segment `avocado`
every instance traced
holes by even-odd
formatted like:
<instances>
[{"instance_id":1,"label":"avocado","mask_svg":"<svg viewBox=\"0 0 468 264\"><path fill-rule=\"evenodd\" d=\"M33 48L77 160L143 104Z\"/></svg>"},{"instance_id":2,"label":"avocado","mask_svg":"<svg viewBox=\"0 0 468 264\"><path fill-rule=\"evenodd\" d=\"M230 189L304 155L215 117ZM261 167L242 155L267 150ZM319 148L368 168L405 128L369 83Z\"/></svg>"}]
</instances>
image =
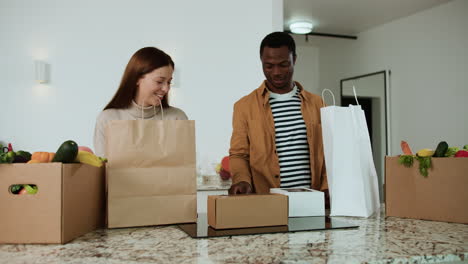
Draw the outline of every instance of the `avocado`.
<instances>
[{"instance_id":1,"label":"avocado","mask_svg":"<svg viewBox=\"0 0 468 264\"><path fill-rule=\"evenodd\" d=\"M448 142L442 141L438 144L433 157L445 157L445 155L449 147L447 143Z\"/></svg>"}]
</instances>

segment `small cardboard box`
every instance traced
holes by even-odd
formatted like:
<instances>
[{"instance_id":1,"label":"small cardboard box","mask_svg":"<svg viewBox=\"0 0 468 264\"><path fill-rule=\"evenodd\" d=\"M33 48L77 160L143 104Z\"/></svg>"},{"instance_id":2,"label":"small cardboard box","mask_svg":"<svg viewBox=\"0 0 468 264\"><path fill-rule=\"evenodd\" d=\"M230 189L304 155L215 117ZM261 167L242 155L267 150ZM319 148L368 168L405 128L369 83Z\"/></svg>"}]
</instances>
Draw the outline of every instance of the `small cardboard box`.
<instances>
[{"instance_id":1,"label":"small cardboard box","mask_svg":"<svg viewBox=\"0 0 468 264\"><path fill-rule=\"evenodd\" d=\"M316 190L305 188L271 188L269 193L276 193L286 195L289 197L289 217L298 217L321 216L325 216L325 206L324 193Z\"/></svg>"},{"instance_id":2,"label":"small cardboard box","mask_svg":"<svg viewBox=\"0 0 468 264\"><path fill-rule=\"evenodd\" d=\"M36 164L0 164L0 210L1 214L0 221L0 243L19 243L64 244L80 236L103 226L105 210L105 194L104 169L82 164L38 163ZM10 191L10 186L15 184L35 184L38 188L38 192L34 194L13 195Z\"/></svg>"},{"instance_id":3,"label":"small cardboard box","mask_svg":"<svg viewBox=\"0 0 468 264\"><path fill-rule=\"evenodd\" d=\"M208 207L207 211L208 217L208 224L216 229L241 228L267 226L288 225L288 196L277 194L252 194L250 195L235 195L231 196L223 195L209 195L207 203Z\"/></svg>"},{"instance_id":4,"label":"small cardboard box","mask_svg":"<svg viewBox=\"0 0 468 264\"><path fill-rule=\"evenodd\" d=\"M415 160L412 167L408 168L398 163L398 157L386 157L385 164L386 215L398 217L440 221L461 223L468 224L468 194L467 190L468 182L468 158L432 158L432 169L429 169L429 174L427 178L420 174L418 168L419 162Z\"/></svg>"}]
</instances>

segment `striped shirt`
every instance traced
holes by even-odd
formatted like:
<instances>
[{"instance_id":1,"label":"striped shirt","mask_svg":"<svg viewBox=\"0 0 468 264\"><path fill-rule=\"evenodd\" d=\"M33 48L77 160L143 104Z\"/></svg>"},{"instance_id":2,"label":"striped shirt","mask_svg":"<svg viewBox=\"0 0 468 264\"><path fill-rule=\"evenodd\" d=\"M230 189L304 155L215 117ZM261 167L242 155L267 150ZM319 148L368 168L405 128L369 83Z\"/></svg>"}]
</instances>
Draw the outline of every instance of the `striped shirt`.
<instances>
[{"instance_id":1,"label":"striped shirt","mask_svg":"<svg viewBox=\"0 0 468 264\"><path fill-rule=\"evenodd\" d=\"M273 116L275 126L276 142L276 148L279 160L281 185L280 183L281 188L296 187L311 188L311 177L309 149L307 138L307 132L305 123L302 116L301 107L301 100L299 97L299 91L295 85L291 92L284 94L278 94L270 92L270 96L269 100Z\"/></svg>"}]
</instances>

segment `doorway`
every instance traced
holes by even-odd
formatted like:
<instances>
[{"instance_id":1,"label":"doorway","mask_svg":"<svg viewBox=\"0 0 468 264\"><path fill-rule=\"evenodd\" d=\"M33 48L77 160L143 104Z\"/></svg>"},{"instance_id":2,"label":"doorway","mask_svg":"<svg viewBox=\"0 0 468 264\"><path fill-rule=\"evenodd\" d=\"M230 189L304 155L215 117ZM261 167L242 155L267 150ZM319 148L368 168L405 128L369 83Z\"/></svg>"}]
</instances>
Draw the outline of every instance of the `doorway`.
<instances>
[{"instance_id":1,"label":"doorway","mask_svg":"<svg viewBox=\"0 0 468 264\"><path fill-rule=\"evenodd\" d=\"M365 115L366 121L368 127L368 131L370 136L371 144L372 146L373 138L372 134L373 136L372 115L373 111L372 110L372 98L358 97L359 104L360 104L362 109L363 109ZM356 101L354 97L344 96L342 96L341 102L341 106L357 105Z\"/></svg>"}]
</instances>

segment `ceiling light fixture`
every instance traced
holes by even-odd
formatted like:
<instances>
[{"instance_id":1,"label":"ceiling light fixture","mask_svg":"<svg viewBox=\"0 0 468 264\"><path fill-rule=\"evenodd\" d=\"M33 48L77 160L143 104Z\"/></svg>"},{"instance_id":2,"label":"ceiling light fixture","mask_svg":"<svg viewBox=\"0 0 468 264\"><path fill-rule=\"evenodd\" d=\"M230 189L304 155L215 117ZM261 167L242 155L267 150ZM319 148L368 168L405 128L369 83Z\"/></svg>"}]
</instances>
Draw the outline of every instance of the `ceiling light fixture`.
<instances>
[{"instance_id":1,"label":"ceiling light fixture","mask_svg":"<svg viewBox=\"0 0 468 264\"><path fill-rule=\"evenodd\" d=\"M292 33L299 34L307 34L311 32L313 28L313 24L309 22L303 21L299 21L301 22L295 22L291 24L290 25L290 29Z\"/></svg>"}]
</instances>

